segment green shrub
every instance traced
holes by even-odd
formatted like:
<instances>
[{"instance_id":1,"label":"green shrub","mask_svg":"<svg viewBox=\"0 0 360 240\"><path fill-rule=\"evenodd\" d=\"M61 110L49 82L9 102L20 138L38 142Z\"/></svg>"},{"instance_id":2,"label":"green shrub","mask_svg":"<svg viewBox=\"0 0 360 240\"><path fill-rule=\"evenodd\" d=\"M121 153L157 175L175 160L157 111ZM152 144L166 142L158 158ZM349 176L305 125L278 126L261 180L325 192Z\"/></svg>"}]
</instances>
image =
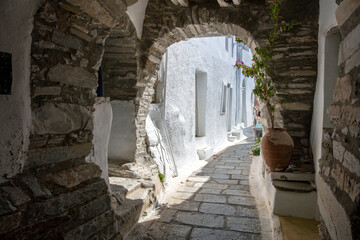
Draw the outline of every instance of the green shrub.
<instances>
[{"instance_id":1,"label":"green shrub","mask_svg":"<svg viewBox=\"0 0 360 240\"><path fill-rule=\"evenodd\" d=\"M164 183L165 181L165 175L160 172L158 172L158 175L161 183Z\"/></svg>"},{"instance_id":2,"label":"green shrub","mask_svg":"<svg viewBox=\"0 0 360 240\"><path fill-rule=\"evenodd\" d=\"M260 154L260 147L261 137L259 138L257 138L256 141L251 148L251 150L254 156L259 156Z\"/></svg>"}]
</instances>

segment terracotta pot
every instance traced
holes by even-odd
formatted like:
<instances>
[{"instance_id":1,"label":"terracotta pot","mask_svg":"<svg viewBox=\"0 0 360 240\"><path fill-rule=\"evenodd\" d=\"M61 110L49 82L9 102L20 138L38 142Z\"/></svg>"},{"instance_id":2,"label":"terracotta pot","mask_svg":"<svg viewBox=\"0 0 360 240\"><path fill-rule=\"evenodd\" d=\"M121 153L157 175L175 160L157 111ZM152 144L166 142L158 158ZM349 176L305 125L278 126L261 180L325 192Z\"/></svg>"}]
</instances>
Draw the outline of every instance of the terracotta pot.
<instances>
[{"instance_id":1,"label":"terracotta pot","mask_svg":"<svg viewBox=\"0 0 360 240\"><path fill-rule=\"evenodd\" d=\"M263 137L261 141L261 149L262 155L265 161L271 172L283 171L289 166L294 149L294 143L291 137L287 132L286 129L274 128L276 129L268 129L266 133Z\"/></svg>"}]
</instances>

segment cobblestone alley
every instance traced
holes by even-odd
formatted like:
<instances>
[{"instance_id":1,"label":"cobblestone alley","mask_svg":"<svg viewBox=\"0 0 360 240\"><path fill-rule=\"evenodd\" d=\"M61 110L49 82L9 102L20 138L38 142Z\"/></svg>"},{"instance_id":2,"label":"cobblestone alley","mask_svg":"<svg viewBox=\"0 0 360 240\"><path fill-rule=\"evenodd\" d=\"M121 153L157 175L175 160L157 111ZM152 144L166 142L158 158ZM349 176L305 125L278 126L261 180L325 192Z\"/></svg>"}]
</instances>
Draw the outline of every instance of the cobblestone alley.
<instances>
[{"instance_id":1,"label":"cobblestone alley","mask_svg":"<svg viewBox=\"0 0 360 240\"><path fill-rule=\"evenodd\" d=\"M227 148L218 154L213 156L204 167L199 170L192 173L185 181L180 183L180 187L170 196L165 196L166 201L166 205L161 208L155 216L149 217L138 223L126 239L199 239L210 240L214 239L218 240L223 239L269 239L270 235L269 219L266 211L257 209L264 209L264 205L259 199L255 198L256 193L250 193L250 187L252 178L250 173L251 159L249 155L252 142L247 141L243 141Z\"/></svg>"}]
</instances>

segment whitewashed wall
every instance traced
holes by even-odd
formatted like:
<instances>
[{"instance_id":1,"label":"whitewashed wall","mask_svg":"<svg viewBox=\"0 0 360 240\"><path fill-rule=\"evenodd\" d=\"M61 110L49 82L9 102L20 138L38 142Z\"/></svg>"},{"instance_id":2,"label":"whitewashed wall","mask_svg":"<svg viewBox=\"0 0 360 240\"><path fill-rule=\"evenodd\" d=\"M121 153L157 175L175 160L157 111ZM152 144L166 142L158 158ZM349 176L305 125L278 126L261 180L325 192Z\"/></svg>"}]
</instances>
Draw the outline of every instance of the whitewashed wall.
<instances>
[{"instance_id":1,"label":"whitewashed wall","mask_svg":"<svg viewBox=\"0 0 360 240\"><path fill-rule=\"evenodd\" d=\"M2 177L11 177L18 173L22 170L26 158L26 154L29 144L29 139L31 118L30 99L30 63L31 41L31 32L33 28L33 15L41 4L41 0L31 1L23 1L1 0L0 5L0 51L12 54L12 74L13 78L12 82L11 95L0 95L0 136L0 183L7 180Z\"/></svg>"},{"instance_id":2,"label":"whitewashed wall","mask_svg":"<svg viewBox=\"0 0 360 240\"><path fill-rule=\"evenodd\" d=\"M212 37L210 38L197 38L183 41L173 45L168 48L167 59L163 58L163 65L166 70L162 77L165 82L164 100L157 99L158 102L162 102L164 117L173 156L176 166L179 171L198 159L197 153L197 149L205 147L211 147L215 152L228 143L227 137L228 129L228 114L231 110L231 128L235 128L236 98L236 70L233 66L236 60L236 49L233 39L225 37ZM197 70L207 75L206 120L206 125L205 129L206 133L204 137L195 137L195 78ZM233 90L231 109L227 108L225 114L221 114L221 104L223 88L224 83L226 85L230 84ZM252 115L252 108L250 99L252 89L247 90L247 99L250 104L245 104L248 108L248 114ZM254 81L246 81L246 86L251 87ZM252 117L249 116L247 121L252 125ZM225 41L228 41L228 51L226 47Z\"/></svg>"},{"instance_id":3,"label":"whitewashed wall","mask_svg":"<svg viewBox=\"0 0 360 240\"><path fill-rule=\"evenodd\" d=\"M135 159L136 137L135 114L136 114L134 101L123 101L115 100L110 102L112 107L113 117L111 128L110 138L108 150L108 154L109 162L114 164L118 164L120 165L126 162L131 162Z\"/></svg>"},{"instance_id":4,"label":"whitewashed wall","mask_svg":"<svg viewBox=\"0 0 360 240\"><path fill-rule=\"evenodd\" d=\"M318 161L321 157L321 145L323 129L323 123L324 101L324 87L325 81L324 77L325 75L324 71L325 65L325 37L328 31L332 28L338 25L336 20L335 13L337 6L336 1L320 0L319 32L318 35L318 71L316 89L314 99L314 101L311 131L311 138L310 138L314 160L316 173L318 171Z\"/></svg>"}]
</instances>

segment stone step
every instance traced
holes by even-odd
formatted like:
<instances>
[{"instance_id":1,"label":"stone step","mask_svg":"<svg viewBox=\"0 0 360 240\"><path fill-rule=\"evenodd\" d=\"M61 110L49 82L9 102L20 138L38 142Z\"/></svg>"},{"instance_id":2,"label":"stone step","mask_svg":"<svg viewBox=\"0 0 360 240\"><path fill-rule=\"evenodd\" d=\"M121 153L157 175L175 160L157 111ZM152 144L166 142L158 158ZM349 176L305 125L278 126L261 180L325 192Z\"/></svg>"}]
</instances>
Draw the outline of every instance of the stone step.
<instances>
[{"instance_id":1,"label":"stone step","mask_svg":"<svg viewBox=\"0 0 360 240\"><path fill-rule=\"evenodd\" d=\"M140 180L138 179L127 178L115 177L109 177L109 182L111 191L113 195L120 204L122 204L125 202L127 195L128 195L140 188L142 184Z\"/></svg>"},{"instance_id":2,"label":"stone step","mask_svg":"<svg viewBox=\"0 0 360 240\"><path fill-rule=\"evenodd\" d=\"M233 142L238 138L236 137L231 135L229 136L228 137L228 141Z\"/></svg>"},{"instance_id":3,"label":"stone step","mask_svg":"<svg viewBox=\"0 0 360 240\"><path fill-rule=\"evenodd\" d=\"M138 221L142 215L143 212L148 208L151 203L151 197L153 190L146 188L139 188L127 196L127 197L124 203L115 207L114 212L119 225L119 231L123 236L127 234L131 229Z\"/></svg>"}]
</instances>

